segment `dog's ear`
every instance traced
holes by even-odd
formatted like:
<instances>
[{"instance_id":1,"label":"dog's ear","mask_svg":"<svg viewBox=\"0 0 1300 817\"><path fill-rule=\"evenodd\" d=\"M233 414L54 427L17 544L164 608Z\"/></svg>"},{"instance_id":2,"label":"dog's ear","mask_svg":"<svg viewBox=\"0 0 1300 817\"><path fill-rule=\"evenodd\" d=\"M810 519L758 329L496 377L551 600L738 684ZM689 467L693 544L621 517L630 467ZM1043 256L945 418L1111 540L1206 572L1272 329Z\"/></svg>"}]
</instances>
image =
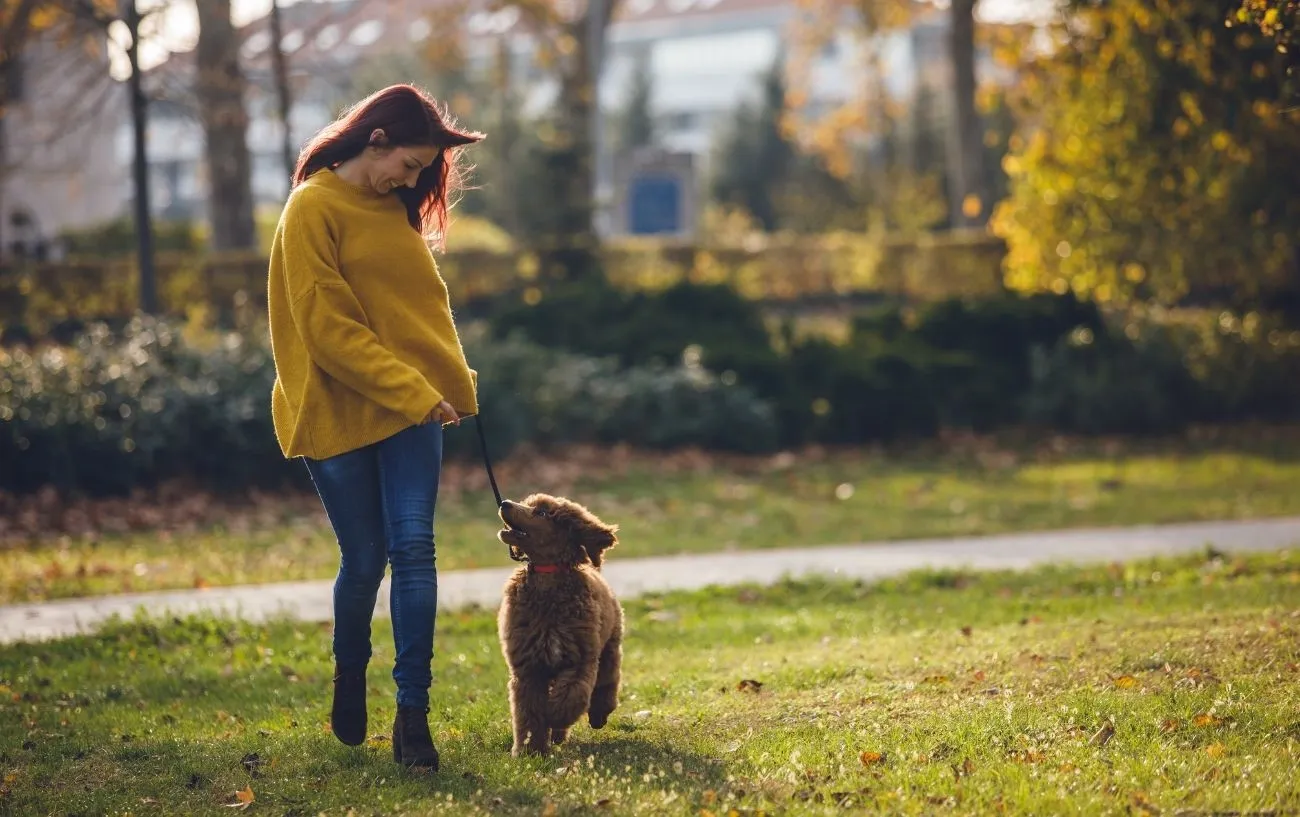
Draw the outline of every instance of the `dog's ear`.
<instances>
[{"instance_id":1,"label":"dog's ear","mask_svg":"<svg viewBox=\"0 0 1300 817\"><path fill-rule=\"evenodd\" d=\"M616 535L618 529L616 525L610 526L597 523L586 525L579 537L579 544L587 554L594 566L600 567L603 560L603 552L617 545L618 541Z\"/></svg>"}]
</instances>

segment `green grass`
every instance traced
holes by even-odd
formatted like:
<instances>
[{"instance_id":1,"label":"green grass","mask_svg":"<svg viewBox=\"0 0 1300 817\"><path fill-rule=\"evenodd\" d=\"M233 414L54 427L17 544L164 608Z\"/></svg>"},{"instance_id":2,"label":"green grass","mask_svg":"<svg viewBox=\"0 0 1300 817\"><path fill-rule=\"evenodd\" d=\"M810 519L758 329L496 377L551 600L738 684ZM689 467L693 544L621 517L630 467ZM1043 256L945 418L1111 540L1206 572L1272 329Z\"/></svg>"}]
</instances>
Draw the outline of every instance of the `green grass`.
<instances>
[{"instance_id":1,"label":"green grass","mask_svg":"<svg viewBox=\"0 0 1300 817\"><path fill-rule=\"evenodd\" d=\"M604 731L580 725L552 757L511 760L504 671L490 611L444 614L439 620L431 719L445 766L436 777L400 772L384 734L392 718L391 637L381 621L370 675L372 740L360 748L345 748L328 733L329 626L243 623L209 619L115 622L99 635L0 648L0 814L228 813L238 791L252 790L254 812L278 814L837 814L846 809L905 814L1199 814L1297 809L1300 792L1300 551L1226 561L1210 555L1116 566L1041 569L1021 574L920 573L876 585L814 581L649 597L626 602L625 686L621 705Z\"/></svg>"},{"instance_id":2,"label":"green grass","mask_svg":"<svg viewBox=\"0 0 1300 817\"><path fill-rule=\"evenodd\" d=\"M956 440L898 454L863 450L771 458L724 458L685 454L657 456L597 452L502 463L500 479L509 496L540 490L569 495L622 529L616 559L663 554L833 544L878 540L988 534L1011 531L1245 518L1300 514L1300 435L1288 432L1229 445L1214 441L1172 440L1120 447L1112 443L1000 447L987 440ZM223 524L202 523L193 530L166 529L10 546L0 559L0 603L122 592L333 577L337 567L337 547L314 496L264 501L253 511L231 511ZM437 516L438 566L444 570L509 564L503 548L495 539L497 524L491 496L476 462L450 466Z\"/></svg>"}]
</instances>

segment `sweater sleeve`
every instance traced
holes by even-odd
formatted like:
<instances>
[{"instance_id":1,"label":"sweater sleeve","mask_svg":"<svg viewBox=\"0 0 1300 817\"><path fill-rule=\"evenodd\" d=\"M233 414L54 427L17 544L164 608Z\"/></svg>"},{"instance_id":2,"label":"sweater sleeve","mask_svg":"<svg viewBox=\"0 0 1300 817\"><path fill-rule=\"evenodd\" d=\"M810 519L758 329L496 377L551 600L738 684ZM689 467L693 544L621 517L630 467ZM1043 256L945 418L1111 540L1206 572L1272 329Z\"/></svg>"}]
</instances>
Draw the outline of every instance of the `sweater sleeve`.
<instances>
[{"instance_id":1,"label":"sweater sleeve","mask_svg":"<svg viewBox=\"0 0 1300 817\"><path fill-rule=\"evenodd\" d=\"M413 423L420 423L444 398L418 370L402 361L381 343L369 326L360 303L338 269L335 243L320 212L303 212L302 202L290 202L293 208L283 238L284 265L293 282L290 287L291 315L311 359L325 372L345 385L377 403L401 414Z\"/></svg>"}]
</instances>

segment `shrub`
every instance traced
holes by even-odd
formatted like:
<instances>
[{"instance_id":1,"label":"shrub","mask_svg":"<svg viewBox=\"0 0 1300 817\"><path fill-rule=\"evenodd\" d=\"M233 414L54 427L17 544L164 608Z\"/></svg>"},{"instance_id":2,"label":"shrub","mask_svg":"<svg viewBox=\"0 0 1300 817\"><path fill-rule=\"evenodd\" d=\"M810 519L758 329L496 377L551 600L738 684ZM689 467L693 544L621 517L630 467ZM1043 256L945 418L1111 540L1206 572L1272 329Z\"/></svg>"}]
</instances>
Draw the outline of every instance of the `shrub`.
<instances>
[{"instance_id":1,"label":"shrub","mask_svg":"<svg viewBox=\"0 0 1300 817\"><path fill-rule=\"evenodd\" d=\"M539 346L516 334L502 340L466 334L466 355L479 374L479 395L484 424L490 424L493 454L500 454L522 441L556 445L577 442L622 442L653 448L696 446L713 449L755 452L771 450L777 442L776 421L771 407L747 388L728 382L697 365L655 363L622 368L616 358L584 356ZM449 453L466 452L473 441L457 439Z\"/></svg>"},{"instance_id":2,"label":"shrub","mask_svg":"<svg viewBox=\"0 0 1300 817\"><path fill-rule=\"evenodd\" d=\"M71 346L0 353L0 489L24 492L47 486L93 494L118 494L168 478L191 478L215 488L307 484L301 465L282 459L274 435L269 405L274 369L262 330L190 337L167 321L137 317L118 333L95 324ZM494 456L502 456L523 440L552 446L574 442L625 442L655 449L688 445L749 452L771 450L777 441L772 409L745 388L727 384L700 367L654 365L621 369L615 360L586 357L548 350L515 338L500 342L467 339L467 354L480 373L480 395ZM465 427L448 434L447 456L478 456L476 435Z\"/></svg>"},{"instance_id":3,"label":"shrub","mask_svg":"<svg viewBox=\"0 0 1300 817\"><path fill-rule=\"evenodd\" d=\"M206 349L185 343L171 324L138 317L117 335L103 325L92 326L71 348L51 347L32 353L22 350L0 354L0 417L7 421L0 437L0 487L24 492L45 485L97 494L121 492L171 476L191 476L211 484L277 484L294 475L275 447L268 405L272 373L268 350L230 332Z\"/></svg>"},{"instance_id":4,"label":"shrub","mask_svg":"<svg viewBox=\"0 0 1300 817\"><path fill-rule=\"evenodd\" d=\"M1089 328L1080 328L1049 348L1035 346L1032 352L1032 383L1024 401L1024 418L1031 424L1062 431L1084 433L1157 433L1178 431L1196 419L1200 396L1197 384L1184 365L1179 350L1159 337L1136 343L1106 328L1099 337Z\"/></svg>"},{"instance_id":5,"label":"shrub","mask_svg":"<svg viewBox=\"0 0 1300 817\"><path fill-rule=\"evenodd\" d=\"M499 339L516 331L539 344L595 356L615 356L625 366L654 363L667 364L679 361L685 348L698 345L706 355L716 349L767 347L770 343L760 308L725 286L682 283L654 293L622 291L606 284L586 284L555 288L534 306L515 304L502 307L492 318L494 333Z\"/></svg>"}]
</instances>

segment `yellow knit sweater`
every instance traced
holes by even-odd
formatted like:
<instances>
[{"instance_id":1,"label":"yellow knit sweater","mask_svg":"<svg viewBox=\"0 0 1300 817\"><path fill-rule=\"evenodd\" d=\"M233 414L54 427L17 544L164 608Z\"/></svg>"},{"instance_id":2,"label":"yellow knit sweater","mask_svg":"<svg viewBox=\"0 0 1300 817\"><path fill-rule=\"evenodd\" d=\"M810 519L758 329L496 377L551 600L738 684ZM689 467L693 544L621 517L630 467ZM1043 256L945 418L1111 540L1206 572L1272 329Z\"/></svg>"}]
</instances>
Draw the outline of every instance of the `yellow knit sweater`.
<instances>
[{"instance_id":1,"label":"yellow knit sweater","mask_svg":"<svg viewBox=\"0 0 1300 817\"><path fill-rule=\"evenodd\" d=\"M404 207L396 195L373 192L345 181L329 170L318 171L292 192L280 218L269 259L268 314L276 377L271 398L275 431L284 456L323 459L374 443L422 421L444 398L462 417L477 413L476 373L468 367L452 317L447 289L425 240L409 225Z\"/></svg>"}]
</instances>

